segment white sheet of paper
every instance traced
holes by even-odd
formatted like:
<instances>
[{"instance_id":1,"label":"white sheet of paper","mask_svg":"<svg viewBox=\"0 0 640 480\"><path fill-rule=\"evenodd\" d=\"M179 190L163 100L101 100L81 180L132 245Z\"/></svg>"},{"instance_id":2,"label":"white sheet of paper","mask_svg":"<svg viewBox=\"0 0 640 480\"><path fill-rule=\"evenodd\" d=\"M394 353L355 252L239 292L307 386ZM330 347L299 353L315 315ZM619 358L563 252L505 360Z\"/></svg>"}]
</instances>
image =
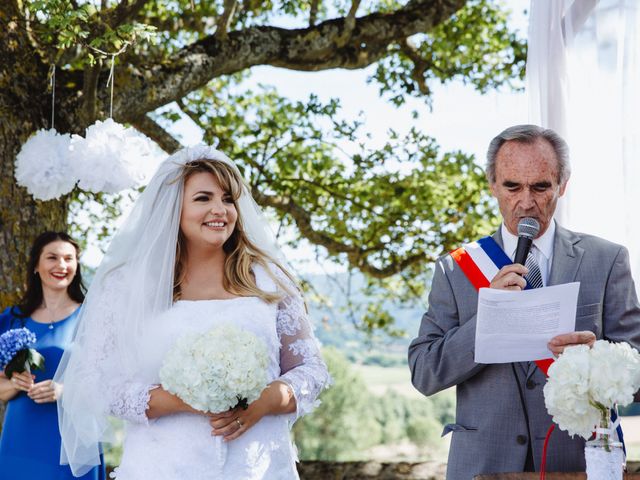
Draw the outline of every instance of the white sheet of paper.
<instances>
[{"instance_id":1,"label":"white sheet of paper","mask_svg":"<svg viewBox=\"0 0 640 480\"><path fill-rule=\"evenodd\" d=\"M579 282L564 284L521 291L511 291L487 288L483 288L479 290L475 346L475 362L486 364L537 360L552 357L547 347L548 341L556 335L575 331L575 322Z\"/></svg>"}]
</instances>

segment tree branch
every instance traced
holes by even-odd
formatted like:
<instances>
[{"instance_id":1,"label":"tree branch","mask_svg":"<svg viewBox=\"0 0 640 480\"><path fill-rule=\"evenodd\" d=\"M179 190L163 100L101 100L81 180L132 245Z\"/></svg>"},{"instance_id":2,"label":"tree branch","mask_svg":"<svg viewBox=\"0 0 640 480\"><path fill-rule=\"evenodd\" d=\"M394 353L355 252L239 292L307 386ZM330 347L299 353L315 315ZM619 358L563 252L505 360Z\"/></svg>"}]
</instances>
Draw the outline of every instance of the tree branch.
<instances>
[{"instance_id":1,"label":"tree branch","mask_svg":"<svg viewBox=\"0 0 640 480\"><path fill-rule=\"evenodd\" d=\"M432 64L422 57L415 47L407 37L400 45L401 51L412 61L414 65L411 76L416 83L421 93L427 96L431 95L431 92L425 80L424 74L428 69L432 68Z\"/></svg>"},{"instance_id":2,"label":"tree branch","mask_svg":"<svg viewBox=\"0 0 640 480\"><path fill-rule=\"evenodd\" d=\"M126 22L135 16L144 6L148 0L136 0L130 4L129 0L124 0L116 6L109 15L108 23L111 28L115 28Z\"/></svg>"},{"instance_id":3,"label":"tree branch","mask_svg":"<svg viewBox=\"0 0 640 480\"><path fill-rule=\"evenodd\" d=\"M291 199L273 195L265 195L253 187L252 194L256 202L263 207L271 207L283 213L287 213L292 217L302 236L316 245L323 246L331 254L346 253L350 265L375 278L385 278L400 272L412 264L424 261L426 255L422 252L411 256L399 261L391 261L387 266L380 268L373 265L368 261L370 252L352 245L347 245L337 241L328 235L313 228L310 214Z\"/></svg>"},{"instance_id":4,"label":"tree branch","mask_svg":"<svg viewBox=\"0 0 640 480\"><path fill-rule=\"evenodd\" d=\"M6 47L9 47L12 43L15 48L15 39L17 39L22 43L23 39L28 39L34 49L39 52L45 51L40 46L34 33L31 28L31 22L25 5L21 4L14 0L12 0L7 7L4 8L4 11L0 11L0 42L6 43Z\"/></svg>"},{"instance_id":5,"label":"tree branch","mask_svg":"<svg viewBox=\"0 0 640 480\"><path fill-rule=\"evenodd\" d=\"M222 14L218 20L216 24L216 30L214 35L218 40L223 41L228 38L228 30L236 10L238 2L237 0L224 0L224 9Z\"/></svg>"},{"instance_id":6,"label":"tree branch","mask_svg":"<svg viewBox=\"0 0 640 480\"><path fill-rule=\"evenodd\" d=\"M319 4L319 0L312 0L310 5L309 22L309 27L311 27L315 25L317 17Z\"/></svg>"},{"instance_id":7,"label":"tree branch","mask_svg":"<svg viewBox=\"0 0 640 480\"><path fill-rule=\"evenodd\" d=\"M99 61L92 67L87 67L84 71L83 87L82 92L83 104L80 116L84 125L88 125L96 118L97 106L97 95L98 83L101 66L101 62Z\"/></svg>"},{"instance_id":8,"label":"tree branch","mask_svg":"<svg viewBox=\"0 0 640 480\"><path fill-rule=\"evenodd\" d=\"M252 194L256 202L260 205L274 208L281 212L291 214L302 235L313 243L325 247L330 253L344 253L355 252L357 247L346 245L335 240L325 233L314 230L311 221L311 215L291 199L273 195L265 195L253 187Z\"/></svg>"},{"instance_id":9,"label":"tree branch","mask_svg":"<svg viewBox=\"0 0 640 480\"><path fill-rule=\"evenodd\" d=\"M360 4L360 0L353 0L351 5L350 10L345 18L345 24L344 29L342 33L336 42L336 45L341 48L347 44L354 30L356 24L355 20L355 16L358 8Z\"/></svg>"},{"instance_id":10,"label":"tree branch","mask_svg":"<svg viewBox=\"0 0 640 480\"><path fill-rule=\"evenodd\" d=\"M181 148L183 147L178 140L177 140L157 123L148 116L145 115L132 120L131 123L134 127L157 143L163 150L169 154L171 154Z\"/></svg>"},{"instance_id":11,"label":"tree branch","mask_svg":"<svg viewBox=\"0 0 640 480\"><path fill-rule=\"evenodd\" d=\"M349 41L342 48L336 48L336 42L348 27L346 19L333 19L305 29L290 30L274 27L254 27L228 33L228 40L221 41L213 35L183 49L165 63L136 68L132 66L127 73L129 77L120 83L130 86L122 90L115 102L114 110L119 118L126 119L139 116L186 95L190 92L202 87L213 78L234 73L256 65L270 65L283 68L311 71L338 68L362 68L382 58L386 53L388 45L419 32L425 32L446 19L465 4L465 0L414 0L392 13L375 13L356 19Z\"/></svg>"},{"instance_id":12,"label":"tree branch","mask_svg":"<svg viewBox=\"0 0 640 480\"><path fill-rule=\"evenodd\" d=\"M185 105L183 99L177 99L176 103L182 112L186 115L199 127L204 130L206 130L206 126L203 125L201 119Z\"/></svg>"}]
</instances>

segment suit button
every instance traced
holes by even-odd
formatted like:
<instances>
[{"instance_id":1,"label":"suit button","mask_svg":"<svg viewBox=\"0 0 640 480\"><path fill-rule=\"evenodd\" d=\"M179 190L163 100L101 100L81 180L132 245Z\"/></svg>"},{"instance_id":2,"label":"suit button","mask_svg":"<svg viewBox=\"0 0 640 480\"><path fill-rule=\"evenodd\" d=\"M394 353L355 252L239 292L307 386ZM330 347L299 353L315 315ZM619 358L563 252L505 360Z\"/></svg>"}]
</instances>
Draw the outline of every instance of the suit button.
<instances>
[{"instance_id":1,"label":"suit button","mask_svg":"<svg viewBox=\"0 0 640 480\"><path fill-rule=\"evenodd\" d=\"M518 435L517 438L517 443L521 445L525 445L527 442L527 436L523 435Z\"/></svg>"},{"instance_id":2,"label":"suit button","mask_svg":"<svg viewBox=\"0 0 640 480\"><path fill-rule=\"evenodd\" d=\"M536 386L536 382L532 381L534 380L529 379L526 383L526 388L531 390L535 388Z\"/></svg>"}]
</instances>

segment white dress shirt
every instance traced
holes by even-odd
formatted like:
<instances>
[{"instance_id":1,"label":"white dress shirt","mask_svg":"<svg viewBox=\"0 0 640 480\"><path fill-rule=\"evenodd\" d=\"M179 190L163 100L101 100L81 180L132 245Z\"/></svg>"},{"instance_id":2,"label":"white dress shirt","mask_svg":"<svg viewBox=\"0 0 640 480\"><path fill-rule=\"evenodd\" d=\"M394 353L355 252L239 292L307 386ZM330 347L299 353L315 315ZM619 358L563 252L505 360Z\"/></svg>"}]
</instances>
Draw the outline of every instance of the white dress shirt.
<instances>
[{"instance_id":1,"label":"white dress shirt","mask_svg":"<svg viewBox=\"0 0 640 480\"><path fill-rule=\"evenodd\" d=\"M552 220L545 233L541 236L533 240L531 251L539 265L544 286L548 285L549 275L553 257L554 240L556 227L555 220ZM503 242L503 247L506 254L513 260L516 253L518 237L510 233L503 223L501 226L501 231Z\"/></svg>"}]
</instances>

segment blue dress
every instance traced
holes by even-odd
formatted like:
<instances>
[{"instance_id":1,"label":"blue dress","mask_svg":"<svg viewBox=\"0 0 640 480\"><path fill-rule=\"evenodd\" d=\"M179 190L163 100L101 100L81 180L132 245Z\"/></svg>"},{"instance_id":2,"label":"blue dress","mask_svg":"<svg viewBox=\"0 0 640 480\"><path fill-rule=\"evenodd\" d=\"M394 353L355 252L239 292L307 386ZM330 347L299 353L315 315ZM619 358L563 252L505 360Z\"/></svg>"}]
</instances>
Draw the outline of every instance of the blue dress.
<instances>
[{"instance_id":1,"label":"blue dress","mask_svg":"<svg viewBox=\"0 0 640 480\"><path fill-rule=\"evenodd\" d=\"M57 409L56 403L37 404L27 396L26 392L21 392L7 403L0 441L0 480L75 480L68 465L59 465L61 440L59 432ZM35 382L52 379L60 361L65 347L70 344L77 322L79 309L66 318L53 324L53 329L47 324L39 323L30 318L21 319L12 314L10 306L0 314L0 334L10 329L25 326L37 336L35 347L45 358L45 371L34 370ZM95 468L80 478L87 480L102 480L106 479L104 464Z\"/></svg>"}]
</instances>

